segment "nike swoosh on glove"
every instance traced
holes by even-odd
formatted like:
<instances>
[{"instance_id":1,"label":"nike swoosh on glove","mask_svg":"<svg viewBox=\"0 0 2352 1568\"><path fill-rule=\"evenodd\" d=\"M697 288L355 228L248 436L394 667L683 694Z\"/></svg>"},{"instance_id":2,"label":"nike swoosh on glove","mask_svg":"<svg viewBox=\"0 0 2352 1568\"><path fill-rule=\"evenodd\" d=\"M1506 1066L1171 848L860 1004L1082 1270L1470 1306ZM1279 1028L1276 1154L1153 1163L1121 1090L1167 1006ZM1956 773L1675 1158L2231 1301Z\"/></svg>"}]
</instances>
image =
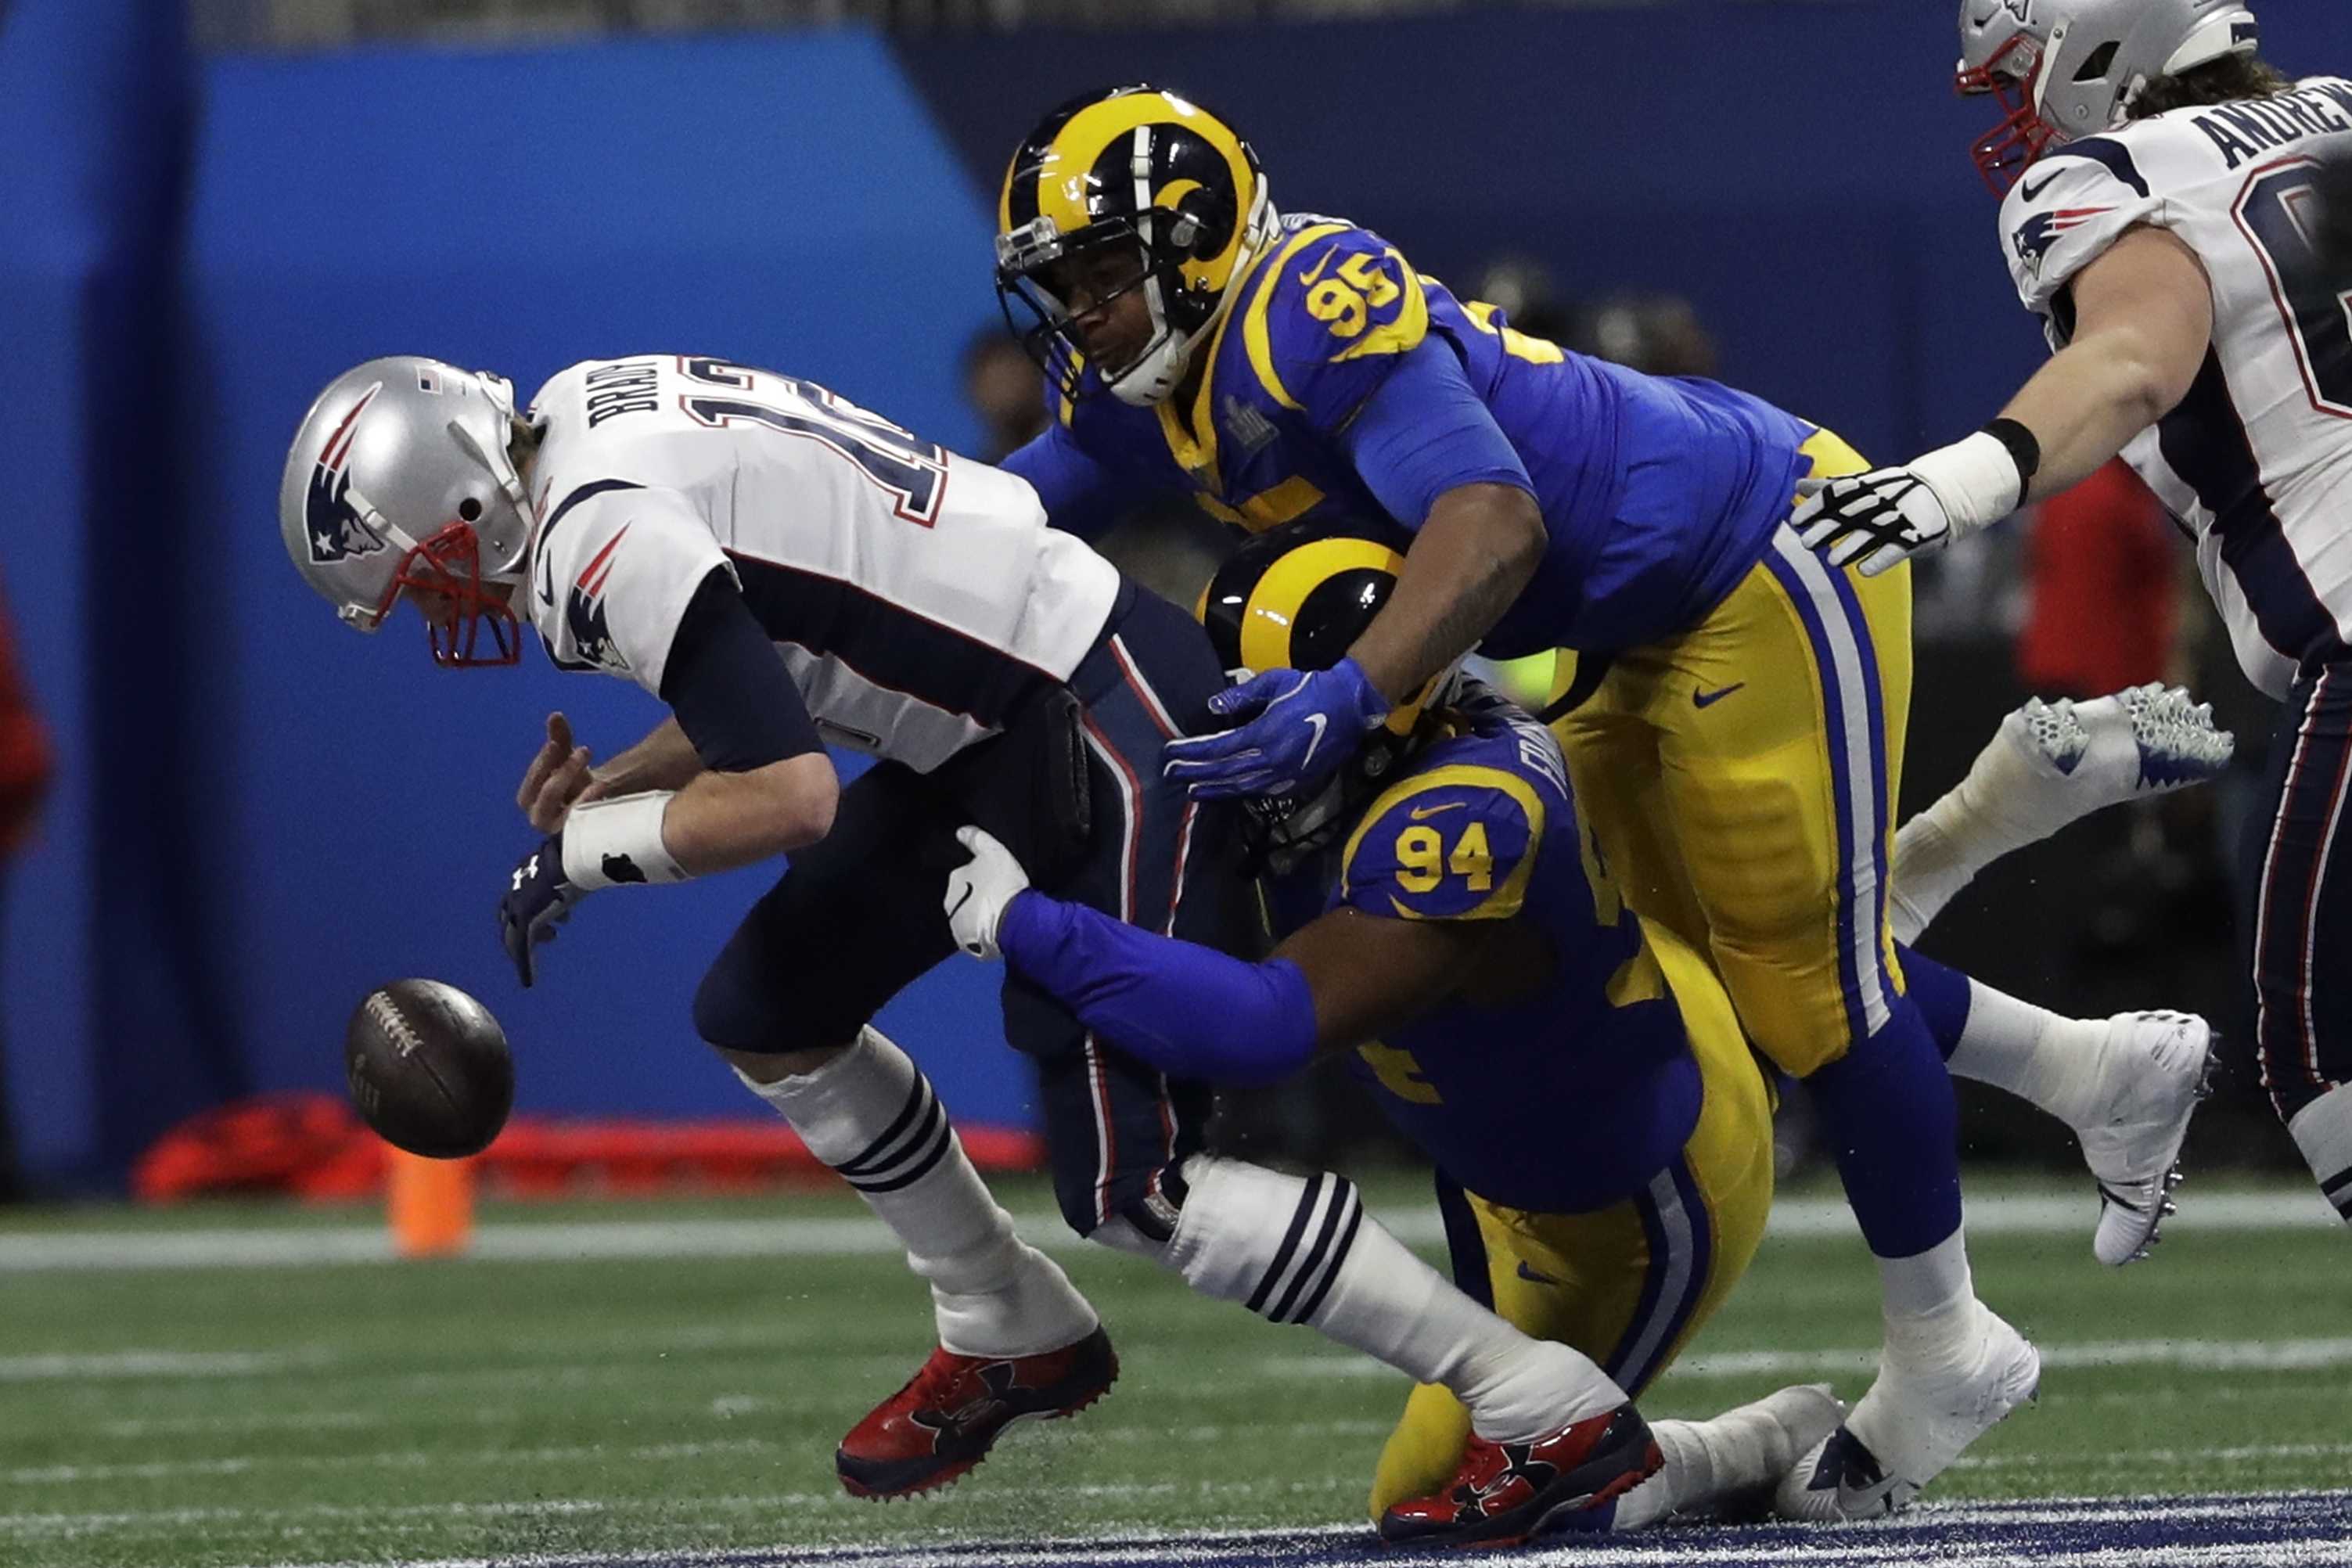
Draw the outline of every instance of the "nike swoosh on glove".
<instances>
[{"instance_id":1,"label":"nike swoosh on glove","mask_svg":"<svg viewBox=\"0 0 2352 1568\"><path fill-rule=\"evenodd\" d=\"M1285 669L1267 670L1210 699L1210 711L1220 717L1246 719L1239 727L1215 734L1171 740L1163 750L1163 776L1186 785L1192 799L1299 795L1335 771L1356 752L1364 734L1385 720L1391 708L1353 658L1344 658L1331 669L1311 672Z\"/></svg>"},{"instance_id":2,"label":"nike swoosh on glove","mask_svg":"<svg viewBox=\"0 0 2352 1568\"><path fill-rule=\"evenodd\" d=\"M1014 897L1030 886L1028 876L1017 858L999 841L981 828L968 826L958 830L956 837L971 858L949 876L943 904L952 937L964 952L986 962L1002 957L996 936L1005 910Z\"/></svg>"}]
</instances>

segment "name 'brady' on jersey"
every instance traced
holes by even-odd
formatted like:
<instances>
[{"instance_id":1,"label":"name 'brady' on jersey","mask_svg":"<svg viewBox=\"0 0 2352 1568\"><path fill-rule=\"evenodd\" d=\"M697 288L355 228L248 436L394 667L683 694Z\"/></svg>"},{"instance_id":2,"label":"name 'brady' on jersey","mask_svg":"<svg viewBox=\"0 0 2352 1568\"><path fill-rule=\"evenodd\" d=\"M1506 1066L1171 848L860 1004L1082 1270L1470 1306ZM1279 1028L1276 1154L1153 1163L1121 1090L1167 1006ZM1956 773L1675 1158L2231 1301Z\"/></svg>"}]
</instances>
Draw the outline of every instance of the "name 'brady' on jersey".
<instances>
[{"instance_id":1,"label":"name 'brady' on jersey","mask_svg":"<svg viewBox=\"0 0 2352 1568\"><path fill-rule=\"evenodd\" d=\"M2126 447L2125 457L2195 540L2198 563L2250 680L2273 697L2284 695L2298 668L2345 658L2352 634L2352 317L2313 243L2314 176L2321 157L2352 153L2352 80L2315 77L2282 97L2177 110L2053 149L2010 192L2000 219L2005 255L2022 301L2045 319L2053 346L2063 346L2074 323L2067 285L2133 227L2166 229L2196 253L2210 282L2215 314L2211 352L2182 405Z\"/></svg>"},{"instance_id":2,"label":"name 'brady' on jersey","mask_svg":"<svg viewBox=\"0 0 2352 1568\"><path fill-rule=\"evenodd\" d=\"M544 435L530 476L538 525L530 552L529 614L554 661L564 669L604 669L658 695L667 654L695 590L715 568L730 570L828 740L927 772L996 731L1039 685L1065 681L1095 643L1119 596L1118 573L1080 541L1048 528L1035 493L1022 479L950 453L809 382L710 358L643 355L577 364L551 378L532 401Z\"/></svg>"}]
</instances>

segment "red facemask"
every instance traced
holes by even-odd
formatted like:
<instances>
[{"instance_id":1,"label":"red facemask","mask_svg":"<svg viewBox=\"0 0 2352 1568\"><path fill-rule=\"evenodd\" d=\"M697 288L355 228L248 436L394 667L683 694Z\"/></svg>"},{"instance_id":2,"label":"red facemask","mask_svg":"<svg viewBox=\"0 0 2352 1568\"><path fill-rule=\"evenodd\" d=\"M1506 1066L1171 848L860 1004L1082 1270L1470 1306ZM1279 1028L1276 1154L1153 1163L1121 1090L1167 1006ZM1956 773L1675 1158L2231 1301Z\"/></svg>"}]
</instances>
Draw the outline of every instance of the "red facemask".
<instances>
[{"instance_id":1,"label":"red facemask","mask_svg":"<svg viewBox=\"0 0 2352 1568\"><path fill-rule=\"evenodd\" d=\"M404 590L414 589L440 595L451 602L455 611L446 624L427 618L428 643L435 663L445 668L499 667L519 663L521 646L520 624L508 604L481 576L478 538L469 522L453 521L409 552L403 559L375 614L379 626ZM478 651L487 631L489 650Z\"/></svg>"},{"instance_id":2,"label":"red facemask","mask_svg":"<svg viewBox=\"0 0 2352 1568\"><path fill-rule=\"evenodd\" d=\"M1972 144L1972 157L1987 184L1996 196L2004 197L2030 166L2058 139L2059 132L2042 119L2035 105L2036 89L2042 66L2042 44L2029 35L2020 34L2011 39L1984 67L1958 73L1957 88L1963 96L1994 95L2005 112L2000 124Z\"/></svg>"}]
</instances>

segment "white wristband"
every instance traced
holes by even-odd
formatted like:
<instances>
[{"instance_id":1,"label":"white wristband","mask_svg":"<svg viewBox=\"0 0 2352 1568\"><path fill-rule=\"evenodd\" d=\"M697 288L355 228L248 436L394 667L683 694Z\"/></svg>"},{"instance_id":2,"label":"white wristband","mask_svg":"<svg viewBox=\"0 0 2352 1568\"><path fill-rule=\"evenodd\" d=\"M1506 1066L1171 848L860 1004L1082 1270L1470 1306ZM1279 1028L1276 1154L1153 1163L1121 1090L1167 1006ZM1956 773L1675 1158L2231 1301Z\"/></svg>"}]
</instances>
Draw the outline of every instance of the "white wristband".
<instances>
[{"instance_id":1,"label":"white wristband","mask_svg":"<svg viewBox=\"0 0 2352 1568\"><path fill-rule=\"evenodd\" d=\"M2009 447L1995 436L1979 431L1957 443L1924 455L1908 465L1911 472L1927 484L1944 506L1954 538L1981 531L2013 513L2021 502L2025 481Z\"/></svg>"},{"instance_id":2,"label":"white wristband","mask_svg":"<svg viewBox=\"0 0 2352 1568\"><path fill-rule=\"evenodd\" d=\"M572 808L562 831L564 876L582 890L594 890L624 883L673 883L688 879L689 875L668 852L661 834L665 815L674 792L649 792L578 805Z\"/></svg>"}]
</instances>

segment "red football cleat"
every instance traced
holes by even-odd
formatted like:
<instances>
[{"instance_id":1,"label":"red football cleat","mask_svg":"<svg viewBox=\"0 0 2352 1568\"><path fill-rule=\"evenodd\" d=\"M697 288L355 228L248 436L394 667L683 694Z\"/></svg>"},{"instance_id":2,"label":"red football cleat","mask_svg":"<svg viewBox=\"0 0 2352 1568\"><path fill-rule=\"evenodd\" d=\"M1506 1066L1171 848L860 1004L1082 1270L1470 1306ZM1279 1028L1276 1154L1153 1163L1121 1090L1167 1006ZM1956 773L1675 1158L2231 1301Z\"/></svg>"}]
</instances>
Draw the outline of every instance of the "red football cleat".
<instances>
[{"instance_id":1,"label":"red football cleat","mask_svg":"<svg viewBox=\"0 0 2352 1568\"><path fill-rule=\"evenodd\" d=\"M1383 1541L1436 1545L1518 1545L1548 1528L1606 1530L1614 1500L1663 1468L1664 1457L1643 1416L1629 1403L1528 1443L1498 1445L1473 1436L1453 1483L1441 1493L1396 1505L1382 1516L1378 1530Z\"/></svg>"},{"instance_id":2,"label":"red football cleat","mask_svg":"<svg viewBox=\"0 0 2352 1568\"><path fill-rule=\"evenodd\" d=\"M979 1464L1005 1428L1021 1420L1064 1418L1087 1407L1108 1392L1118 1373L1118 1357L1099 1326L1087 1337L1060 1350L1019 1358L984 1359L938 1349L911 1380L855 1426L836 1450L836 1470L846 1491L862 1499L909 1496L950 1483Z\"/></svg>"}]
</instances>

